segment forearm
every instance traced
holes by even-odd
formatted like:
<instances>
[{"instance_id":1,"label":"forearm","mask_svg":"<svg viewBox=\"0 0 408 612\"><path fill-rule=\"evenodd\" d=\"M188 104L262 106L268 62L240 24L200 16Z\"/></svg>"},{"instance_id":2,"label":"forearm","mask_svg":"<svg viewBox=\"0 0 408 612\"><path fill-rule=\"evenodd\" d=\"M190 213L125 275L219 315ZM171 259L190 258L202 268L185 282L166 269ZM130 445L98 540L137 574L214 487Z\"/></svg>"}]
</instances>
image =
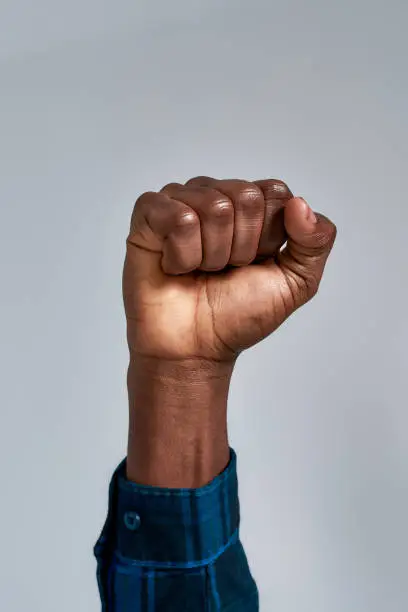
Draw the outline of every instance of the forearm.
<instances>
[{"instance_id":1,"label":"forearm","mask_svg":"<svg viewBox=\"0 0 408 612\"><path fill-rule=\"evenodd\" d=\"M108 517L94 550L98 563L98 583L104 612L122 611L136 607L142 611L153 609L162 612L172 609L202 611L210 609L259 612L258 593L239 536L240 512L239 505L236 454L228 445L227 426L227 402L233 364L217 364L207 361L186 363L131 358L128 375L130 418L128 456L118 467L111 481Z\"/></svg>"},{"instance_id":2,"label":"forearm","mask_svg":"<svg viewBox=\"0 0 408 612\"><path fill-rule=\"evenodd\" d=\"M127 465L127 475L129 479L141 484L172 488L195 488L205 485L222 472L229 460L229 450L227 430L227 399L234 364L203 361L167 362L139 356L131 356L128 373L129 411L129 431Z\"/></svg>"}]
</instances>

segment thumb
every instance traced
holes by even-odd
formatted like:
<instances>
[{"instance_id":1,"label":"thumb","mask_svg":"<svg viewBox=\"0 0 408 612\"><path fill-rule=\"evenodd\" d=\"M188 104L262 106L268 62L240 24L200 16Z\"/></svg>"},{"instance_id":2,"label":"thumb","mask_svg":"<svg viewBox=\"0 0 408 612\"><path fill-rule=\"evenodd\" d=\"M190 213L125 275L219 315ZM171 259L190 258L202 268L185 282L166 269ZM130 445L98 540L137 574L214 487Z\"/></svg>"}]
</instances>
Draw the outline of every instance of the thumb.
<instances>
[{"instance_id":1,"label":"thumb","mask_svg":"<svg viewBox=\"0 0 408 612\"><path fill-rule=\"evenodd\" d=\"M337 231L335 225L324 215L314 213L304 199L296 197L287 202L284 214L285 227L288 237L286 247L278 254L277 261L286 278L295 302L294 306L297 307L307 302L316 294L322 277L325 265L334 243Z\"/></svg>"}]
</instances>

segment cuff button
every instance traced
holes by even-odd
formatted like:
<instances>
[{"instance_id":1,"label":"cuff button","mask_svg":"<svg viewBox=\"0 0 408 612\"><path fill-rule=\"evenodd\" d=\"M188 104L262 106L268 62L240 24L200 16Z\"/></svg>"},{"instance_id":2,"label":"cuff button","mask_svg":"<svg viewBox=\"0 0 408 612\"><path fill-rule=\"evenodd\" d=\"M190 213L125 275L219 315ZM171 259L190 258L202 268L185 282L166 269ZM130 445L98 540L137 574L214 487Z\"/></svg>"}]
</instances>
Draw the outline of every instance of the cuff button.
<instances>
[{"instance_id":1,"label":"cuff button","mask_svg":"<svg viewBox=\"0 0 408 612\"><path fill-rule=\"evenodd\" d=\"M131 531L136 531L139 529L141 522L140 517L136 512L132 511L129 511L124 514L124 523L127 528Z\"/></svg>"}]
</instances>

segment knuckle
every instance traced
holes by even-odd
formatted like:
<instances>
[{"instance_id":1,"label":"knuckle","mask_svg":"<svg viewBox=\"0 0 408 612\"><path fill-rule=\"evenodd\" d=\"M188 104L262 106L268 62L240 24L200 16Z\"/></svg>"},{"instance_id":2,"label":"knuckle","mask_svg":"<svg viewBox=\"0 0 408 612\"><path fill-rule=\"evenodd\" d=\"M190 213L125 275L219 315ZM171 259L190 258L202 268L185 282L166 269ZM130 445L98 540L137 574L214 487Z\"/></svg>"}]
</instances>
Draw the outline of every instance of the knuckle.
<instances>
[{"instance_id":1,"label":"knuckle","mask_svg":"<svg viewBox=\"0 0 408 612\"><path fill-rule=\"evenodd\" d=\"M317 213L316 215L319 221L318 230L314 235L315 251L316 249L317 254L321 253L332 247L335 241L337 234L337 228L335 224L323 214Z\"/></svg>"},{"instance_id":2,"label":"knuckle","mask_svg":"<svg viewBox=\"0 0 408 612\"><path fill-rule=\"evenodd\" d=\"M214 181L215 179L212 178L207 176L197 176L188 180L185 184L186 186L199 185L205 185Z\"/></svg>"},{"instance_id":3,"label":"knuckle","mask_svg":"<svg viewBox=\"0 0 408 612\"><path fill-rule=\"evenodd\" d=\"M157 192L143 192L137 199L133 208L131 216L131 228L134 228L139 225L143 218L145 218L154 207L157 196Z\"/></svg>"},{"instance_id":4,"label":"knuckle","mask_svg":"<svg viewBox=\"0 0 408 612\"><path fill-rule=\"evenodd\" d=\"M144 206L148 204L154 203L157 198L158 194L157 193L152 191L148 191L141 194L137 199L135 205L136 209L138 206L139 208Z\"/></svg>"},{"instance_id":5,"label":"knuckle","mask_svg":"<svg viewBox=\"0 0 408 612\"><path fill-rule=\"evenodd\" d=\"M282 192L283 193L285 192L290 193L290 190L288 186L283 180L277 179L273 179L273 185L276 191Z\"/></svg>"},{"instance_id":6,"label":"knuckle","mask_svg":"<svg viewBox=\"0 0 408 612\"><path fill-rule=\"evenodd\" d=\"M305 289L307 300L309 301L314 297L316 296L319 290L319 283L315 277L310 277L305 279Z\"/></svg>"},{"instance_id":7,"label":"knuckle","mask_svg":"<svg viewBox=\"0 0 408 612\"><path fill-rule=\"evenodd\" d=\"M224 220L222 219L228 220L232 217L233 213L233 207L232 203L229 199L225 198L214 198L210 203L208 207L208 213L211 217L215 217L217 219Z\"/></svg>"},{"instance_id":8,"label":"knuckle","mask_svg":"<svg viewBox=\"0 0 408 612\"><path fill-rule=\"evenodd\" d=\"M170 190L178 189L183 187L184 186L179 183L175 182L170 182L162 187L161 192L172 191Z\"/></svg>"},{"instance_id":9,"label":"knuckle","mask_svg":"<svg viewBox=\"0 0 408 612\"><path fill-rule=\"evenodd\" d=\"M336 234L336 230L334 226L331 226L324 231L318 233L314 237L315 246L313 249L316 255L318 256L322 254L333 244Z\"/></svg>"},{"instance_id":10,"label":"knuckle","mask_svg":"<svg viewBox=\"0 0 408 612\"><path fill-rule=\"evenodd\" d=\"M282 180L278 179L271 179L262 184L265 190L266 195L273 198L282 199L288 199L294 196L293 195L290 189L286 183Z\"/></svg>"},{"instance_id":11,"label":"knuckle","mask_svg":"<svg viewBox=\"0 0 408 612\"><path fill-rule=\"evenodd\" d=\"M255 183L261 190L263 194L266 199L276 199L283 200L290 199L293 195L287 184L282 180L273 178L271 179L263 179L255 181Z\"/></svg>"},{"instance_id":12,"label":"knuckle","mask_svg":"<svg viewBox=\"0 0 408 612\"><path fill-rule=\"evenodd\" d=\"M173 223L174 228L178 230L191 230L196 228L200 225L199 218L193 210L182 210L176 212L174 216Z\"/></svg>"},{"instance_id":13,"label":"knuckle","mask_svg":"<svg viewBox=\"0 0 408 612\"><path fill-rule=\"evenodd\" d=\"M329 233L330 238L329 242L333 244L337 236L337 226L332 222L330 222L330 226Z\"/></svg>"},{"instance_id":14,"label":"knuckle","mask_svg":"<svg viewBox=\"0 0 408 612\"><path fill-rule=\"evenodd\" d=\"M237 197L236 206L242 210L247 211L253 211L261 208L263 201L262 194L260 190L257 186L253 185L248 185L241 188Z\"/></svg>"},{"instance_id":15,"label":"knuckle","mask_svg":"<svg viewBox=\"0 0 408 612\"><path fill-rule=\"evenodd\" d=\"M295 307L303 305L312 300L317 295L319 287L319 284L316 278L303 272L297 272L292 274L291 281L292 300Z\"/></svg>"}]
</instances>

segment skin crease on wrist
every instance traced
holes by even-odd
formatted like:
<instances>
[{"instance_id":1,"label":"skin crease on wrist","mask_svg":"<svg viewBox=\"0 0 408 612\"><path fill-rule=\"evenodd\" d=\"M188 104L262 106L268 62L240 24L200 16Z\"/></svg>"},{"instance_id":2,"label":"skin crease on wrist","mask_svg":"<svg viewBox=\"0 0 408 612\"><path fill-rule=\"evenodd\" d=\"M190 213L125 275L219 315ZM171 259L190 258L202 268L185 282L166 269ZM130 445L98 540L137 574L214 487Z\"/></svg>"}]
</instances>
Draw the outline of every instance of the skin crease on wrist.
<instances>
[{"instance_id":1,"label":"skin crease on wrist","mask_svg":"<svg viewBox=\"0 0 408 612\"><path fill-rule=\"evenodd\" d=\"M171 183L158 192L146 192L136 202L130 225L123 276L123 290L130 360L127 379L129 396L129 430L127 464L127 478L141 484L173 488L200 487L212 480L226 467L229 459L229 444L227 432L227 400L234 364L242 352L268 336L297 309L316 295L336 234L335 225L321 214L314 214L303 198L295 198L283 182L274 179L250 182L241 180L219 180L208 177L198 177L183 184Z\"/></svg>"}]
</instances>

